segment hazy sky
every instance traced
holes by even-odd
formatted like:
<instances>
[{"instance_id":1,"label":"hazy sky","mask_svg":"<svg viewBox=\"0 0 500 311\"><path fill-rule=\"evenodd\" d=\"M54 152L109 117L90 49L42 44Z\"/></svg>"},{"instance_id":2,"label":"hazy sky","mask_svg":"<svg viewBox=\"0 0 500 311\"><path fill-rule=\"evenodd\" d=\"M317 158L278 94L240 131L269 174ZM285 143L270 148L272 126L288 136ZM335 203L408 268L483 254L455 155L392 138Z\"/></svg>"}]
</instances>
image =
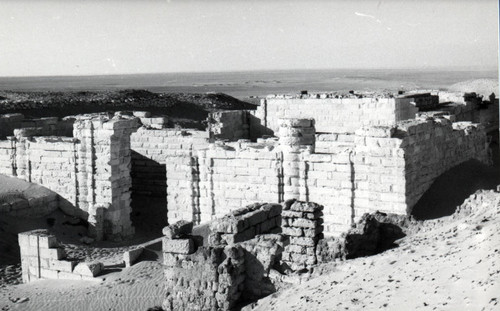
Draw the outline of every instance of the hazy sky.
<instances>
[{"instance_id":1,"label":"hazy sky","mask_svg":"<svg viewBox=\"0 0 500 311\"><path fill-rule=\"evenodd\" d=\"M98 1L81 1L73 0L49 1L1 0L0 5L0 76L101 74L200 71L256 70L268 69L369 68L473 67L496 69L498 60L498 9L496 0L373 1L255 0L244 0Z\"/></svg>"}]
</instances>

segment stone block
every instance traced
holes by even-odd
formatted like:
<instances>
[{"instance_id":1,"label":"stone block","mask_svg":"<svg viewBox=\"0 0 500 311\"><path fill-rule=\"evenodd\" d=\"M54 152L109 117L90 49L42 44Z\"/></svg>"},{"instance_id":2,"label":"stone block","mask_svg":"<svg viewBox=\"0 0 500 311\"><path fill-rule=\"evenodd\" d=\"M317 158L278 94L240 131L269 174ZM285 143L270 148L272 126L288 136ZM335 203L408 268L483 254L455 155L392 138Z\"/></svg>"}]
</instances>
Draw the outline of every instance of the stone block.
<instances>
[{"instance_id":1,"label":"stone block","mask_svg":"<svg viewBox=\"0 0 500 311\"><path fill-rule=\"evenodd\" d=\"M297 211L289 210L286 210L282 211L282 217L285 218L302 218L304 213Z\"/></svg>"},{"instance_id":2,"label":"stone block","mask_svg":"<svg viewBox=\"0 0 500 311\"><path fill-rule=\"evenodd\" d=\"M184 237L191 234L193 226L193 222L186 221L184 220L180 220L175 223L164 228L163 229L163 234L166 238L173 239Z\"/></svg>"},{"instance_id":3,"label":"stone block","mask_svg":"<svg viewBox=\"0 0 500 311\"><path fill-rule=\"evenodd\" d=\"M317 221L313 220L306 219L302 218L296 218L292 220L291 226L301 228L316 228L319 224Z\"/></svg>"},{"instance_id":4,"label":"stone block","mask_svg":"<svg viewBox=\"0 0 500 311\"><path fill-rule=\"evenodd\" d=\"M52 260L49 260L49 266L51 270L56 270L66 272L72 272L74 268L77 263L76 261L56 260Z\"/></svg>"},{"instance_id":5,"label":"stone block","mask_svg":"<svg viewBox=\"0 0 500 311\"><path fill-rule=\"evenodd\" d=\"M47 249L41 248L40 247L39 252L41 258L57 260L65 258L66 254L65 255L64 249L60 248L53 248Z\"/></svg>"},{"instance_id":6,"label":"stone block","mask_svg":"<svg viewBox=\"0 0 500 311\"><path fill-rule=\"evenodd\" d=\"M324 208L320 205L312 202L305 202L295 201L290 207L290 209L294 211L307 212L314 212L318 210L322 210Z\"/></svg>"},{"instance_id":7,"label":"stone block","mask_svg":"<svg viewBox=\"0 0 500 311\"><path fill-rule=\"evenodd\" d=\"M101 273L104 267L102 263L100 262L83 262L76 265L73 271L73 274L79 274L83 276L95 277Z\"/></svg>"},{"instance_id":8,"label":"stone block","mask_svg":"<svg viewBox=\"0 0 500 311\"><path fill-rule=\"evenodd\" d=\"M285 235L292 236L296 236L298 237L303 236L303 229L299 228L289 227L283 227L282 229L282 233Z\"/></svg>"},{"instance_id":9,"label":"stone block","mask_svg":"<svg viewBox=\"0 0 500 311\"><path fill-rule=\"evenodd\" d=\"M313 247L316 245L317 241L317 239L316 238L302 237L290 237L290 244Z\"/></svg>"},{"instance_id":10,"label":"stone block","mask_svg":"<svg viewBox=\"0 0 500 311\"><path fill-rule=\"evenodd\" d=\"M82 279L82 275L73 273L59 271L58 274L58 279L71 280L80 280Z\"/></svg>"},{"instance_id":11,"label":"stone block","mask_svg":"<svg viewBox=\"0 0 500 311\"><path fill-rule=\"evenodd\" d=\"M41 278L50 279L58 279L58 271L56 270L54 270L42 268L40 270L40 276Z\"/></svg>"},{"instance_id":12,"label":"stone block","mask_svg":"<svg viewBox=\"0 0 500 311\"><path fill-rule=\"evenodd\" d=\"M163 252L173 253L178 254L192 254L195 250L195 248L193 240L189 238L187 239L169 239L165 238L161 241L163 241Z\"/></svg>"},{"instance_id":13,"label":"stone block","mask_svg":"<svg viewBox=\"0 0 500 311\"><path fill-rule=\"evenodd\" d=\"M125 266L128 267L132 266L143 252L144 248L140 247L139 248L131 250L124 252L123 257L124 263L125 261Z\"/></svg>"}]
</instances>

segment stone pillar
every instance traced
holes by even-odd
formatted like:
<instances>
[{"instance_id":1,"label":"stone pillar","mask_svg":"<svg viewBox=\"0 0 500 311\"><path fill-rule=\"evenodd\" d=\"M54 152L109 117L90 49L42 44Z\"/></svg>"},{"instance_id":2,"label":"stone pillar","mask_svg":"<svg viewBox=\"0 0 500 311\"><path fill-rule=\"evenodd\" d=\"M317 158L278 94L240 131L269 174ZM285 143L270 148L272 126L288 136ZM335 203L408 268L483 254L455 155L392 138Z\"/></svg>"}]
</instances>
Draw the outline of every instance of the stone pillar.
<instances>
[{"instance_id":1,"label":"stone pillar","mask_svg":"<svg viewBox=\"0 0 500 311\"><path fill-rule=\"evenodd\" d=\"M294 199L299 199L301 196L301 172L302 152L314 153L315 143L315 134L314 119L280 119L279 122L279 134L278 132L280 148L283 153L283 200Z\"/></svg>"},{"instance_id":2,"label":"stone pillar","mask_svg":"<svg viewBox=\"0 0 500 311\"><path fill-rule=\"evenodd\" d=\"M130 190L132 182L131 177L131 157L130 136L138 127L138 118L124 118L116 117L110 119L103 117L97 119L76 121L73 135L81 140L79 154L83 159L78 163L79 171L79 201L84 209L89 213L89 219L96 230L91 231L97 238L101 235L100 231L103 230L103 238L108 239L120 239L132 236L134 232L130 218L131 206L131 195ZM101 216L98 207L105 208ZM104 224L96 223L102 220Z\"/></svg>"},{"instance_id":3,"label":"stone pillar","mask_svg":"<svg viewBox=\"0 0 500 311\"><path fill-rule=\"evenodd\" d=\"M323 211L323 206L310 202L309 203L292 200L283 203L282 220L282 230L283 234L289 237L289 243L285 248L282 254L282 261L290 267L293 271L310 270L311 266L317 263L316 248L319 240L323 238Z\"/></svg>"}]
</instances>

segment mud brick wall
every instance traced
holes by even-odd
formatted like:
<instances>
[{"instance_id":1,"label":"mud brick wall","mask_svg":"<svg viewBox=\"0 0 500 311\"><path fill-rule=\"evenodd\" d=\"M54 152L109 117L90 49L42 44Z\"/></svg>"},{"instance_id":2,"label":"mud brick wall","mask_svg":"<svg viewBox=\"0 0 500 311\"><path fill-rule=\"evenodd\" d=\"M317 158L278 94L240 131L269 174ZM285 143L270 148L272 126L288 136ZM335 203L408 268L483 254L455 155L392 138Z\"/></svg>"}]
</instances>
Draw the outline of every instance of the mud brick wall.
<instances>
[{"instance_id":1,"label":"mud brick wall","mask_svg":"<svg viewBox=\"0 0 500 311\"><path fill-rule=\"evenodd\" d=\"M418 109L411 104L411 99L405 98L296 98L292 97L288 98L283 96L273 98L269 97L262 101L254 115L260 117L262 125L270 129L276 134L279 128L278 118L313 118L316 122L316 130L319 132L334 133L354 133L354 131L363 126L391 125L399 121L409 119L413 119Z\"/></svg>"},{"instance_id":2,"label":"mud brick wall","mask_svg":"<svg viewBox=\"0 0 500 311\"><path fill-rule=\"evenodd\" d=\"M245 260L243 249L239 246L200 246L196 249L193 239L189 236L190 232L179 236L166 236L163 240L163 250L166 296L162 306L164 310L230 310L240 298L242 285L245 278Z\"/></svg>"},{"instance_id":3,"label":"mud brick wall","mask_svg":"<svg viewBox=\"0 0 500 311\"><path fill-rule=\"evenodd\" d=\"M282 253L287 242L286 236L279 234L264 234L259 235L252 239L238 244L244 249L245 263L245 276L244 287L242 291L242 297L250 300L262 298L276 291L275 287L269 277L270 270L280 263Z\"/></svg>"},{"instance_id":4,"label":"mud brick wall","mask_svg":"<svg viewBox=\"0 0 500 311\"><path fill-rule=\"evenodd\" d=\"M137 118L124 119L117 117L112 119L105 119L77 120L74 126L74 136L80 140L77 169L80 174L78 179L79 209L88 213L90 217L96 217L96 206L104 207L104 236L110 239L119 239L131 236L134 232L130 219L130 209L131 196L130 189L132 185L131 172L131 146L130 137L132 132L136 131L139 126Z\"/></svg>"},{"instance_id":5,"label":"mud brick wall","mask_svg":"<svg viewBox=\"0 0 500 311\"><path fill-rule=\"evenodd\" d=\"M199 220L199 195L197 186L198 182L198 159L196 155L196 150L207 148L209 136L208 132L193 130L176 130L172 129L154 130L142 127L131 135L133 192L157 197L166 196L168 204L168 218L171 223L181 219L192 220Z\"/></svg>"},{"instance_id":6,"label":"mud brick wall","mask_svg":"<svg viewBox=\"0 0 500 311\"><path fill-rule=\"evenodd\" d=\"M316 248L319 240L323 238L322 214L323 206L310 202L301 202L292 200L283 203L282 220L282 228L283 234L289 236L289 244L285 246L282 256L282 261L288 265L292 270L297 271L305 269L310 269L311 266L317 263Z\"/></svg>"},{"instance_id":7,"label":"mud brick wall","mask_svg":"<svg viewBox=\"0 0 500 311\"><path fill-rule=\"evenodd\" d=\"M449 169L467 160L474 159L488 163L488 149L485 132L481 125L464 122L451 123L448 119L433 119L431 120L418 120L401 122L395 127L364 128L357 131L356 144L354 160L355 191L354 196L355 220L365 213L376 210L400 214L410 213L412 208L437 177Z\"/></svg>"},{"instance_id":8,"label":"mud brick wall","mask_svg":"<svg viewBox=\"0 0 500 311\"><path fill-rule=\"evenodd\" d=\"M309 154L304 157L303 169L301 172L304 186L302 192L304 194L296 198L305 201L318 202L324 206L324 223L325 231L329 234L338 234L348 229L352 223L353 213L354 186L353 182L354 174L354 169L352 161L352 156L353 150L345 147L334 154Z\"/></svg>"},{"instance_id":9,"label":"mud brick wall","mask_svg":"<svg viewBox=\"0 0 500 311\"><path fill-rule=\"evenodd\" d=\"M199 218L202 223L217 217L221 217L231 211L246 205L263 201L274 202L279 202L282 185L282 153L275 150L273 146L267 146L263 144L250 144L242 146L220 146L212 145L210 150L202 150L198 152L200 177L199 186Z\"/></svg>"},{"instance_id":10,"label":"mud brick wall","mask_svg":"<svg viewBox=\"0 0 500 311\"><path fill-rule=\"evenodd\" d=\"M10 137L5 140L0 140L0 173L9 176L15 176L16 167L15 166L15 157L16 149L15 145L16 145L14 137Z\"/></svg>"},{"instance_id":11,"label":"mud brick wall","mask_svg":"<svg viewBox=\"0 0 500 311\"><path fill-rule=\"evenodd\" d=\"M404 132L406 136L404 140L408 144L404 147L406 164L405 165L406 193L407 198L406 203L410 210L437 177L449 169L461 163L471 159L476 159L484 163L489 163L488 150L488 146L484 129L482 125L465 122L460 122L452 123L445 119L438 119L422 122L407 122L398 126L398 129Z\"/></svg>"},{"instance_id":12,"label":"mud brick wall","mask_svg":"<svg viewBox=\"0 0 500 311\"><path fill-rule=\"evenodd\" d=\"M355 134L330 133L316 133L315 142L315 153L335 153L340 149L338 148L353 147L354 143Z\"/></svg>"},{"instance_id":13,"label":"mud brick wall","mask_svg":"<svg viewBox=\"0 0 500 311\"><path fill-rule=\"evenodd\" d=\"M269 204L257 203L233 211L226 215L211 222L210 227L211 234L209 238L209 243L215 245L230 245L252 239L257 235L268 233L276 233L280 231L281 219L280 215L282 208L280 204Z\"/></svg>"},{"instance_id":14,"label":"mud brick wall","mask_svg":"<svg viewBox=\"0 0 500 311\"><path fill-rule=\"evenodd\" d=\"M247 139L249 138L249 124L248 115L247 111L241 110L234 110L230 111L223 111L210 113L208 119L208 130L210 133L210 138L215 139L226 139L230 140Z\"/></svg>"},{"instance_id":15,"label":"mud brick wall","mask_svg":"<svg viewBox=\"0 0 500 311\"><path fill-rule=\"evenodd\" d=\"M85 280L95 280L95 278L101 271L102 267L102 263L80 263L75 260L66 260L66 255L55 236L50 234L47 230L41 229L21 233L18 235L21 254L22 278L24 283L28 283L40 279L62 279Z\"/></svg>"},{"instance_id":16,"label":"mud brick wall","mask_svg":"<svg viewBox=\"0 0 500 311\"><path fill-rule=\"evenodd\" d=\"M61 198L60 205L63 204L73 206L77 206L78 195L76 187L77 181L77 172L76 168L77 154L77 142L75 138L52 137L34 137L21 140L25 143L26 157L26 172L25 177L27 181L43 185L47 188L59 194Z\"/></svg>"}]
</instances>

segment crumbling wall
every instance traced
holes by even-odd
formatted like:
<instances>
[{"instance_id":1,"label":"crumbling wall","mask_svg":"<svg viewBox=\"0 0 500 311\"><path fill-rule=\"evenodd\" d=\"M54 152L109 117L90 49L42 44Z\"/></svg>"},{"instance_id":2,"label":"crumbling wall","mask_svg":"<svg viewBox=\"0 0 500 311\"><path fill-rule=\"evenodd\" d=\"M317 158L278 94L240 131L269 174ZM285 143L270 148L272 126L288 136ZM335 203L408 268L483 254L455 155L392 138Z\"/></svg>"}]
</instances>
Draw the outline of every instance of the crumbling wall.
<instances>
[{"instance_id":1,"label":"crumbling wall","mask_svg":"<svg viewBox=\"0 0 500 311\"><path fill-rule=\"evenodd\" d=\"M21 255L22 278L24 283L28 283L36 280L45 279L61 279L84 280L96 280L94 277L100 274L103 267L102 263L97 262L91 263L78 262L77 260L67 260L66 255L55 236L50 234L47 230L41 229L21 233L18 235Z\"/></svg>"},{"instance_id":2,"label":"crumbling wall","mask_svg":"<svg viewBox=\"0 0 500 311\"><path fill-rule=\"evenodd\" d=\"M243 110L232 110L230 111L221 111L210 113L208 119L208 130L212 139L227 139L232 141L240 139L249 139L249 124L248 115L247 111Z\"/></svg>"},{"instance_id":3,"label":"crumbling wall","mask_svg":"<svg viewBox=\"0 0 500 311\"><path fill-rule=\"evenodd\" d=\"M222 217L215 220L210 223L210 230L211 234L209 238L209 243L215 245L231 245L252 239L256 236L267 233L276 233L280 231L281 223L281 214L282 206L279 204L270 204L256 203L243 208L237 209Z\"/></svg>"},{"instance_id":4,"label":"crumbling wall","mask_svg":"<svg viewBox=\"0 0 500 311\"><path fill-rule=\"evenodd\" d=\"M92 226L99 229L94 232L100 240L103 235L110 239L127 237L134 233L130 220L130 189L131 185L130 168L131 159L130 146L130 134L138 128L137 118L112 118L86 116L74 121L74 138L68 137L46 136L57 130L57 127L24 128L13 130L15 135L0 143L0 166L5 174L32 182L38 183L59 194L58 206L68 214L88 220Z\"/></svg>"},{"instance_id":5,"label":"crumbling wall","mask_svg":"<svg viewBox=\"0 0 500 311\"><path fill-rule=\"evenodd\" d=\"M352 133L360 127L366 126L392 125L399 121L414 118L418 109L412 105L410 98L359 98L355 97L337 98L328 97L328 94L323 94L318 98L307 97L305 98L299 98L291 96L269 97L262 101L254 115L260 118L263 126L267 127L276 134L279 128L279 118L311 118L315 120L316 124L316 130L319 132L334 133Z\"/></svg>"},{"instance_id":6,"label":"crumbling wall","mask_svg":"<svg viewBox=\"0 0 500 311\"><path fill-rule=\"evenodd\" d=\"M163 240L163 250L166 296L162 306L164 310L228 310L234 307L241 295L240 286L244 281L245 277L244 273L245 269L243 249L239 246L208 246L196 245L191 235L192 223L178 226L174 225L166 228L166 235Z\"/></svg>"}]
</instances>

